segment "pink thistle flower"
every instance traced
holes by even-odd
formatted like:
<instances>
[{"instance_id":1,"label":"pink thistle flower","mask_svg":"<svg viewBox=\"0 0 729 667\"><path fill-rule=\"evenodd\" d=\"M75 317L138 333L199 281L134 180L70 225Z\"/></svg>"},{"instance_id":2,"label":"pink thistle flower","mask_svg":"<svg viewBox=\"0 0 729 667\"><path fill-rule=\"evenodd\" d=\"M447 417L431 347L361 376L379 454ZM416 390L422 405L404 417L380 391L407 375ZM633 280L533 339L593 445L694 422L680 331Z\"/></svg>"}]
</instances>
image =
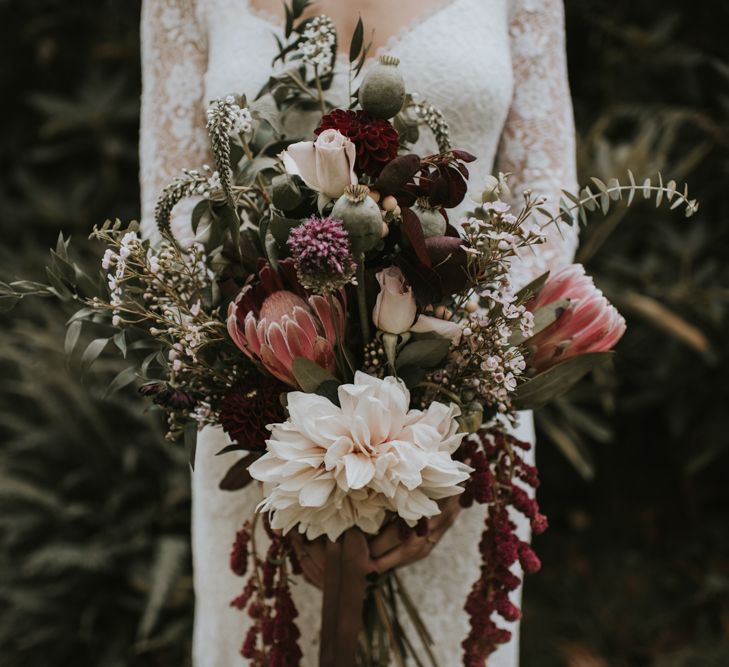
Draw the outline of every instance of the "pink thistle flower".
<instances>
[{"instance_id":1,"label":"pink thistle flower","mask_svg":"<svg viewBox=\"0 0 729 667\"><path fill-rule=\"evenodd\" d=\"M581 354L608 351L616 345L626 330L626 323L616 308L609 303L600 290L596 288L591 277L587 276L582 265L573 264L557 272L549 278L540 293L527 304L527 308L532 312L557 301L567 299L570 303L556 321L533 337L528 343L532 351L527 361L529 366L539 371L543 371L559 362Z\"/></svg>"},{"instance_id":2,"label":"pink thistle flower","mask_svg":"<svg viewBox=\"0 0 729 667\"><path fill-rule=\"evenodd\" d=\"M325 294L339 290L353 279L356 269L356 263L352 257L350 241L341 221L330 217L322 218L313 216L292 230L289 236L288 245L295 262L298 280L304 287L320 294Z\"/></svg>"}]
</instances>

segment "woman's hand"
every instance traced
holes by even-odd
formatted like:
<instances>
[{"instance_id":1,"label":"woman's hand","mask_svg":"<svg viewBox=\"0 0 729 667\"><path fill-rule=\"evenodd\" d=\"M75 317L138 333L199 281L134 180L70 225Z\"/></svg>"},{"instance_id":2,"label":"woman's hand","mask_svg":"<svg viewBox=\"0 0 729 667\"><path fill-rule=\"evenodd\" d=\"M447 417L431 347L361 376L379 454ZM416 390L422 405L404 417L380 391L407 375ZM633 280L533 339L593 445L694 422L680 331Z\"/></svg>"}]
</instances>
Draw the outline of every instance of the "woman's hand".
<instances>
[{"instance_id":1,"label":"woman's hand","mask_svg":"<svg viewBox=\"0 0 729 667\"><path fill-rule=\"evenodd\" d=\"M442 513L428 520L428 530L425 536L421 537L411 531L407 538L403 540L401 536L399 526L395 523L391 523L379 534L370 541L370 553L373 563L373 569L378 572L382 572L413 563L427 556L454 522L461 510L458 496L454 496L438 501Z\"/></svg>"},{"instance_id":2,"label":"woman's hand","mask_svg":"<svg viewBox=\"0 0 729 667\"><path fill-rule=\"evenodd\" d=\"M291 531L291 542L306 580L313 585L321 590L323 589L324 581L324 575L326 556L326 546L325 541L326 537L321 537L313 541L306 540L297 530Z\"/></svg>"},{"instance_id":3,"label":"woman's hand","mask_svg":"<svg viewBox=\"0 0 729 667\"><path fill-rule=\"evenodd\" d=\"M458 495L438 501L442 513L428 520L428 530L425 536L421 537L411 530L404 540L401 535L401 528L394 522L389 525L369 542L371 565L371 572L382 572L416 562L429 555L448 529L452 526L461 510ZM321 537L313 541L306 540L298 531L291 531L291 542L306 580L319 589L323 589L326 558L326 537Z\"/></svg>"}]
</instances>

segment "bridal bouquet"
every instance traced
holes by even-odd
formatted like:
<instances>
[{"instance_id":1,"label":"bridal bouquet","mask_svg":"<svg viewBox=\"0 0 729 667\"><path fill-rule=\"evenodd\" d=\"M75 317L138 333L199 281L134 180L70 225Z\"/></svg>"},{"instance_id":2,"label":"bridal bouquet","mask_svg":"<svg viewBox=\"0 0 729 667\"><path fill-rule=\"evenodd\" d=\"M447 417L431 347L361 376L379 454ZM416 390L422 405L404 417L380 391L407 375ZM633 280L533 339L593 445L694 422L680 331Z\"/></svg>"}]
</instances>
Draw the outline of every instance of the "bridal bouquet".
<instances>
[{"instance_id":1,"label":"bridal bouquet","mask_svg":"<svg viewBox=\"0 0 729 667\"><path fill-rule=\"evenodd\" d=\"M525 514L535 534L548 526L533 496L539 476L522 454L530 447L510 434L519 410L538 407L568 390L580 377L608 357L626 325L579 265L572 265L515 290L508 277L511 260L544 242L546 225L584 222L588 212L639 192L693 213L698 205L672 183L600 181L576 194L565 192L554 216L528 191L517 208L509 207L507 174L469 184L470 152L452 147L447 121L437 109L409 93L394 57L386 56L368 66L357 91L352 88L368 60L360 21L350 47L350 99L345 107L335 108L327 98L334 75L337 35L328 16L302 19L306 1L286 8L287 22L269 82L254 98L234 95L212 101L206 117L217 169L187 170L161 193L155 214L159 239L141 239L137 224L106 223L91 234L105 245L99 290L68 256L68 242L60 238L49 268L50 287L24 283L2 286L5 299L41 293L76 299L81 307L69 324L66 348L73 351L83 326L105 331L84 350L83 363L88 368L107 345L114 344L131 363L112 383L115 390L141 377L141 392L166 413L169 439L193 438L204 425L222 426L231 442L221 453L243 450L220 485L234 491L255 479L262 484L263 500L235 538L230 565L246 581L233 604L253 619L241 652L254 665L297 665L301 655L289 582L301 571L290 537L327 540L320 664L403 665L408 656L423 664L398 614L407 614L429 661L435 665L428 632L396 572L369 573L368 540L389 525L424 536L445 499L457 496L463 508L477 503L489 506L482 538L473 542L483 558L480 574L464 604L472 625L463 642L464 665L480 665L510 634L498 624L521 614L508 595L521 583L512 566L532 573L541 565L530 545L518 538L509 511ZM172 233L171 213L185 197L197 197L191 223L196 239L182 244ZM439 145L436 154L418 155L409 149L425 126ZM466 199L469 186L479 192L466 215L453 213Z\"/></svg>"}]
</instances>

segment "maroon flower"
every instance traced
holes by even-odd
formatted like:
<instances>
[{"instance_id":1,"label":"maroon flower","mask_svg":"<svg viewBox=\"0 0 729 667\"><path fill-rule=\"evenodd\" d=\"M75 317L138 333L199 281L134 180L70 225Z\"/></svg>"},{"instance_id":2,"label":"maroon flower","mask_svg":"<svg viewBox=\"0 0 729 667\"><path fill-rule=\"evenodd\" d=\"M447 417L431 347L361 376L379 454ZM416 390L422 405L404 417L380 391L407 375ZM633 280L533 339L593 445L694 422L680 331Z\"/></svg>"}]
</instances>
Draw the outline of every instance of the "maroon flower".
<instances>
[{"instance_id":1,"label":"maroon flower","mask_svg":"<svg viewBox=\"0 0 729 667\"><path fill-rule=\"evenodd\" d=\"M287 387L277 380L263 376L259 376L232 388L220 403L220 421L225 432L244 449L251 451L263 451L268 434L267 424L284 422L286 416L285 411L279 399L280 393L287 391Z\"/></svg>"},{"instance_id":2,"label":"maroon flower","mask_svg":"<svg viewBox=\"0 0 729 667\"><path fill-rule=\"evenodd\" d=\"M314 131L317 136L325 130L330 129L338 130L355 144L357 151L355 170L358 174L365 174L375 179L385 165L396 157L400 144L399 135L392 125L386 120L372 118L362 111L336 109L322 117L319 127Z\"/></svg>"}]
</instances>

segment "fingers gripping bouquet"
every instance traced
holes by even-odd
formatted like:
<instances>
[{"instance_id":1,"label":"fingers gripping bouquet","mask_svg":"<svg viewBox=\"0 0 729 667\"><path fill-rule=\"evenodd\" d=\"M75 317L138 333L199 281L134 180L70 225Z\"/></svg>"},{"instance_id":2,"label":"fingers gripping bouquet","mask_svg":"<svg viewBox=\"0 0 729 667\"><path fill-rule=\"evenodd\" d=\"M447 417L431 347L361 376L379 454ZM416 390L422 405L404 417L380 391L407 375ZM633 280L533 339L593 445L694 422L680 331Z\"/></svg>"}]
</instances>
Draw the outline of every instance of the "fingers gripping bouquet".
<instances>
[{"instance_id":1,"label":"fingers gripping bouquet","mask_svg":"<svg viewBox=\"0 0 729 667\"><path fill-rule=\"evenodd\" d=\"M83 306L68 326L67 349L74 349L82 326L104 331L83 353L88 367L110 341L128 357L131 366L113 381L114 389L144 377L141 391L166 413L170 439L193 436L202 425L221 425L232 441L221 453L244 450L220 485L233 491L254 480L262 482L263 500L236 537L229 565L247 582L233 604L253 619L241 651L255 665L296 665L301 656L289 582L301 571L290 538L327 541L321 644L321 665L402 663L419 642L406 636L397 613L410 615L422 643L422 653L434 664L427 631L395 571L370 573L368 541L388 526L423 536L445 500L456 496L463 507L483 503L490 509L478 547L484 564L465 605L472 627L463 644L465 665L480 665L510 634L498 624L520 617L508 594L520 584L511 567L518 562L527 573L540 565L530 546L518 538L508 510L524 513L536 534L548 525L529 490L538 486L537 471L521 456L529 446L509 434L518 409L536 408L569 389L581 376L606 359L626 328L623 320L577 264L545 276L518 290L509 282L509 266L515 255L543 243L546 225L584 222L588 212L639 192L695 212L697 204L675 185L593 180L595 189L565 195L553 216L527 191L519 208L509 207L506 174L472 186L482 191L468 216L453 216L467 194L471 153L451 147L447 122L435 108L409 94L395 58L387 56L368 66L348 108L334 108L326 98L334 77L337 36L326 15L302 20L307 1L286 8L286 28L269 82L253 100L233 95L210 103L208 127L217 169L187 170L162 192L155 213L161 241L141 240L136 224L107 223L92 234L106 244L100 290L68 257L67 242L60 239L49 272L51 287L15 283L6 298L41 293L75 299ZM183 197L199 197L191 219L197 240L184 246L172 235L169 215ZM368 61L361 22L350 43L350 91ZM438 153L420 156L410 150L422 126L433 132ZM314 114L309 137L297 142L284 128L294 120L301 124ZM268 533L266 548L257 540L256 523Z\"/></svg>"}]
</instances>

